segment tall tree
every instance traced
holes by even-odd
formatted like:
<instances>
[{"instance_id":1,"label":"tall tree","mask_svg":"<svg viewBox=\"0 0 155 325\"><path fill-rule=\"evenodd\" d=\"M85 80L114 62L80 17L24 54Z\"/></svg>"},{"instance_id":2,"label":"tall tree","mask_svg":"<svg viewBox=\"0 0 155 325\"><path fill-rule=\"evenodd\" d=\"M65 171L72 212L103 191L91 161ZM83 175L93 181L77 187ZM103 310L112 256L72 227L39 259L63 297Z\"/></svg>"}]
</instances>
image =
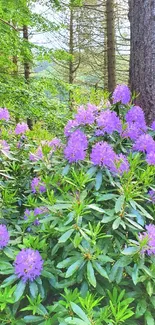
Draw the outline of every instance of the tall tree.
<instances>
[{"instance_id":1,"label":"tall tree","mask_svg":"<svg viewBox=\"0 0 155 325\"><path fill-rule=\"evenodd\" d=\"M116 61L115 38L115 23L114 4L114 0L107 0L106 3L106 9L107 27L107 57L108 75L108 90L112 93L116 85Z\"/></svg>"},{"instance_id":2,"label":"tall tree","mask_svg":"<svg viewBox=\"0 0 155 325\"><path fill-rule=\"evenodd\" d=\"M130 68L130 82L131 90L135 92L140 95L136 98L136 103L144 109L146 117L148 124L150 124L152 120L155 120L155 0L129 0L129 16L131 27L131 45Z\"/></svg>"}]
</instances>

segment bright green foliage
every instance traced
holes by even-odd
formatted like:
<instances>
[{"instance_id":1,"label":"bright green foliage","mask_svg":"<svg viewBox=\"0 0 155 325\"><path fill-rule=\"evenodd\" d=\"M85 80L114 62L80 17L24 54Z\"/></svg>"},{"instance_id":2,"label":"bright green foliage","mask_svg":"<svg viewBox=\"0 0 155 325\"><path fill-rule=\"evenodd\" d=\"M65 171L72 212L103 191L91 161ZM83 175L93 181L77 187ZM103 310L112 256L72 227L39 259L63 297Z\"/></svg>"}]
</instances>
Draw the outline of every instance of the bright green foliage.
<instances>
[{"instance_id":1,"label":"bright green foliage","mask_svg":"<svg viewBox=\"0 0 155 325\"><path fill-rule=\"evenodd\" d=\"M154 255L148 256L142 253L147 244L147 238L139 239L139 233L143 233L146 225L154 222L154 205L148 198L148 190L154 187L155 167L147 164L142 158L142 154L130 151L128 157L130 165L129 171L120 176L112 173L106 168L92 165L89 159L92 144L99 140L94 137L94 126L85 126L85 131L89 140L89 149L85 161L73 164L69 164L64 158L63 151L66 142L51 155L47 140L51 141L54 135L53 125L49 122L36 123L33 130L27 132L24 138L14 133L15 124L13 118L9 121L1 121L1 137L10 144L10 151L5 151L0 147L1 152L0 163L0 223L6 225L10 235L10 240L7 246L0 250L0 306L1 310L0 317L1 324L27 324L50 325L114 325L129 325L154 324L155 292L154 288L155 268L155 260ZM24 248L29 248L39 251L44 261L43 268L41 275L31 282L24 282L14 274L14 262L19 251ZM112 145L116 152L127 152L132 146L132 142L115 134L106 136L106 141ZM34 177L40 177L46 188L46 193L32 193L31 182ZM29 155L36 152L39 145L45 158L35 161L31 161ZM33 209L41 207L45 208L36 216ZM26 219L25 215L26 208L31 211ZM61 123L65 124L64 117ZM35 224L36 219L40 224Z\"/></svg>"}]
</instances>

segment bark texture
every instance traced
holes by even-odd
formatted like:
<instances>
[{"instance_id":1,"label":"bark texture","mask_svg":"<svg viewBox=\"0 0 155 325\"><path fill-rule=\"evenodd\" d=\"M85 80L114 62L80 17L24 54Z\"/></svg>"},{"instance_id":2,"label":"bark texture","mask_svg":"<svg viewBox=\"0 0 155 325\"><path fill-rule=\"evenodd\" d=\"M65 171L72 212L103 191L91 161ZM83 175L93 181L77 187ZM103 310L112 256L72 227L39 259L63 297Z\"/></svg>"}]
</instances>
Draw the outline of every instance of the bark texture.
<instances>
[{"instance_id":1,"label":"bark texture","mask_svg":"<svg viewBox=\"0 0 155 325\"><path fill-rule=\"evenodd\" d=\"M109 92L113 92L114 89L116 85L116 65L115 46L116 42L115 41L115 23L114 4L115 0L107 0L106 3L106 9L107 27L107 58L108 76L108 88Z\"/></svg>"},{"instance_id":2,"label":"bark texture","mask_svg":"<svg viewBox=\"0 0 155 325\"><path fill-rule=\"evenodd\" d=\"M136 92L139 96L135 101L136 104L142 107L145 113L147 123L150 124L155 118L155 0L129 0L129 17L131 29L131 45L130 68L130 82L131 90Z\"/></svg>"},{"instance_id":3,"label":"bark texture","mask_svg":"<svg viewBox=\"0 0 155 325\"><path fill-rule=\"evenodd\" d=\"M69 84L71 84L71 86L74 82L74 78L73 63L74 46L74 35L73 22L74 24L73 15L73 10L74 9L70 8L70 14L69 31L69 52L72 57L70 58L69 65ZM73 93L71 89L69 92L69 104L71 111L73 108Z\"/></svg>"},{"instance_id":4,"label":"bark texture","mask_svg":"<svg viewBox=\"0 0 155 325\"><path fill-rule=\"evenodd\" d=\"M27 60L27 58L24 62L24 74L26 83L29 83L30 75L30 64ZM23 36L24 40L28 42L28 28L25 24L23 27ZM29 118L27 118L27 123L30 130L32 130L33 126L33 121Z\"/></svg>"}]
</instances>

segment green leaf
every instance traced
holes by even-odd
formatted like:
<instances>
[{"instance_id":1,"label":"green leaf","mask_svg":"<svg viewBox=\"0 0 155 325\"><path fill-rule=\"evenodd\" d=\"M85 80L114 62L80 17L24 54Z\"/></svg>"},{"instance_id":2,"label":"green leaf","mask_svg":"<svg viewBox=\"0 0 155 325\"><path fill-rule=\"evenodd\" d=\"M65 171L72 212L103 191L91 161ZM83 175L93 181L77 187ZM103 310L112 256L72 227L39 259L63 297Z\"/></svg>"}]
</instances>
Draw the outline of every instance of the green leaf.
<instances>
[{"instance_id":1,"label":"green leaf","mask_svg":"<svg viewBox=\"0 0 155 325\"><path fill-rule=\"evenodd\" d=\"M77 272L79 268L83 261L84 260L79 260L77 261L71 265L68 269L66 273L66 278L70 277L71 276L76 272Z\"/></svg>"},{"instance_id":2,"label":"green leaf","mask_svg":"<svg viewBox=\"0 0 155 325\"><path fill-rule=\"evenodd\" d=\"M153 220L153 217L140 205L136 202L136 204L139 209L143 214L146 218Z\"/></svg>"},{"instance_id":3,"label":"green leaf","mask_svg":"<svg viewBox=\"0 0 155 325\"><path fill-rule=\"evenodd\" d=\"M122 254L127 255L133 255L139 252L139 247L127 247L129 248L125 248L122 252Z\"/></svg>"},{"instance_id":4,"label":"green leaf","mask_svg":"<svg viewBox=\"0 0 155 325\"><path fill-rule=\"evenodd\" d=\"M71 264L76 261L77 258L75 257L70 257L68 258L67 258L61 262L57 264L57 268L61 268L59 269L67 267Z\"/></svg>"},{"instance_id":5,"label":"green leaf","mask_svg":"<svg viewBox=\"0 0 155 325\"><path fill-rule=\"evenodd\" d=\"M147 303L145 299L143 299L139 301L137 305L135 314L136 318L140 318L146 311L147 307Z\"/></svg>"},{"instance_id":6,"label":"green leaf","mask_svg":"<svg viewBox=\"0 0 155 325\"><path fill-rule=\"evenodd\" d=\"M18 283L13 295L15 300L16 303L22 296L26 287L26 282L25 284L22 280Z\"/></svg>"},{"instance_id":7,"label":"green leaf","mask_svg":"<svg viewBox=\"0 0 155 325\"><path fill-rule=\"evenodd\" d=\"M59 238L58 243L63 243L67 241L70 237L74 231L74 229L71 229L66 232Z\"/></svg>"},{"instance_id":8,"label":"green leaf","mask_svg":"<svg viewBox=\"0 0 155 325\"><path fill-rule=\"evenodd\" d=\"M92 263L89 261L88 260L87 267L87 276L90 283L93 287L96 287L96 280L93 267L92 268Z\"/></svg>"},{"instance_id":9,"label":"green leaf","mask_svg":"<svg viewBox=\"0 0 155 325\"><path fill-rule=\"evenodd\" d=\"M72 309L76 315L77 315L84 321L88 324L91 324L88 318L84 312L78 305L73 302L71 302L71 305Z\"/></svg>"},{"instance_id":10,"label":"green leaf","mask_svg":"<svg viewBox=\"0 0 155 325\"><path fill-rule=\"evenodd\" d=\"M91 205L87 205L87 208L89 208L98 212L102 213L106 212L101 208L100 209L97 205L93 204L89 204Z\"/></svg>"},{"instance_id":11,"label":"green leaf","mask_svg":"<svg viewBox=\"0 0 155 325\"><path fill-rule=\"evenodd\" d=\"M126 218L126 221L127 219L129 223L133 225L136 229L143 230L143 227L142 227L136 222L130 218Z\"/></svg>"},{"instance_id":12,"label":"green leaf","mask_svg":"<svg viewBox=\"0 0 155 325\"><path fill-rule=\"evenodd\" d=\"M108 275L106 271L100 264L95 261L94 260L93 265L94 267L99 274L105 278L109 279Z\"/></svg>"},{"instance_id":13,"label":"green leaf","mask_svg":"<svg viewBox=\"0 0 155 325\"><path fill-rule=\"evenodd\" d=\"M112 194L106 194L99 196L97 199L98 202L103 201L107 201L112 199L116 197L116 195Z\"/></svg>"},{"instance_id":14,"label":"green leaf","mask_svg":"<svg viewBox=\"0 0 155 325\"><path fill-rule=\"evenodd\" d=\"M121 218L119 217L113 222L112 226L113 230L116 230L119 226L121 222Z\"/></svg>"},{"instance_id":15,"label":"green leaf","mask_svg":"<svg viewBox=\"0 0 155 325\"><path fill-rule=\"evenodd\" d=\"M96 176L96 179L95 188L97 192L100 188L102 184L102 173L103 172L99 171Z\"/></svg>"},{"instance_id":16,"label":"green leaf","mask_svg":"<svg viewBox=\"0 0 155 325\"><path fill-rule=\"evenodd\" d=\"M36 298L38 294L38 288L37 284L33 281L34 282L30 282L29 286L30 292L33 298Z\"/></svg>"},{"instance_id":17,"label":"green leaf","mask_svg":"<svg viewBox=\"0 0 155 325\"><path fill-rule=\"evenodd\" d=\"M70 169L70 165L68 163L64 168L62 172L62 175L65 176L67 175Z\"/></svg>"},{"instance_id":18,"label":"green leaf","mask_svg":"<svg viewBox=\"0 0 155 325\"><path fill-rule=\"evenodd\" d=\"M103 223L108 223L112 221L117 217L115 216L104 216L102 220L100 221Z\"/></svg>"},{"instance_id":19,"label":"green leaf","mask_svg":"<svg viewBox=\"0 0 155 325\"><path fill-rule=\"evenodd\" d=\"M152 296L153 292L153 286L151 282L152 281L148 281L147 285L146 286L147 293L148 293L150 297Z\"/></svg>"},{"instance_id":20,"label":"green leaf","mask_svg":"<svg viewBox=\"0 0 155 325\"><path fill-rule=\"evenodd\" d=\"M45 317L39 316L30 316L32 315L28 316L30 315L26 316L25 315L24 320L26 324L36 323L37 321L37 323L45 319L43 318Z\"/></svg>"},{"instance_id":21,"label":"green leaf","mask_svg":"<svg viewBox=\"0 0 155 325\"><path fill-rule=\"evenodd\" d=\"M137 264L134 264L133 270L132 273L132 279L134 284L136 285L138 281L138 271L139 269Z\"/></svg>"},{"instance_id":22,"label":"green leaf","mask_svg":"<svg viewBox=\"0 0 155 325\"><path fill-rule=\"evenodd\" d=\"M18 279L16 275L14 275L14 274L10 276L3 281L1 287L3 288L12 284Z\"/></svg>"},{"instance_id":23,"label":"green leaf","mask_svg":"<svg viewBox=\"0 0 155 325\"><path fill-rule=\"evenodd\" d=\"M65 322L66 325L72 324L75 325L87 325L87 323L83 321L78 318L74 317L73 318L69 317L65 319L66 324ZM90 324L89 322L88 325Z\"/></svg>"},{"instance_id":24,"label":"green leaf","mask_svg":"<svg viewBox=\"0 0 155 325\"><path fill-rule=\"evenodd\" d=\"M155 325L154 318L151 313L150 311L146 311L145 316L145 318L147 325Z\"/></svg>"},{"instance_id":25,"label":"green leaf","mask_svg":"<svg viewBox=\"0 0 155 325\"><path fill-rule=\"evenodd\" d=\"M117 213L121 211L124 204L125 198L125 197L126 196L122 195L116 200L115 207L115 212Z\"/></svg>"}]
</instances>

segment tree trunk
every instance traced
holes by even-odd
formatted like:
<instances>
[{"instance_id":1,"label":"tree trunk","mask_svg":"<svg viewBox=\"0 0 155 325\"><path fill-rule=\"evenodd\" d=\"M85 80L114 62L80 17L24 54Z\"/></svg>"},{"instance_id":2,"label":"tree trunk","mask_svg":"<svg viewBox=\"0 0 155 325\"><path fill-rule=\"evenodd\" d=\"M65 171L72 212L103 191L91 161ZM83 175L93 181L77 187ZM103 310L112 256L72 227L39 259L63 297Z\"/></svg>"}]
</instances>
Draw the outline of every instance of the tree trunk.
<instances>
[{"instance_id":1,"label":"tree trunk","mask_svg":"<svg viewBox=\"0 0 155 325\"><path fill-rule=\"evenodd\" d=\"M104 89L107 90L108 88L108 75L107 71L108 73L107 68L107 31L105 27L104 30L104 69L103 73L104 81Z\"/></svg>"},{"instance_id":2,"label":"tree trunk","mask_svg":"<svg viewBox=\"0 0 155 325\"><path fill-rule=\"evenodd\" d=\"M135 99L135 103L143 108L146 118L148 125L155 119L155 0L129 0L129 18L131 27L131 44L130 67L130 86L132 91L137 91L135 92L140 95Z\"/></svg>"},{"instance_id":3,"label":"tree trunk","mask_svg":"<svg viewBox=\"0 0 155 325\"><path fill-rule=\"evenodd\" d=\"M30 75L30 65L28 61L26 60L24 60L24 74L26 83L29 83ZM28 28L25 24L23 27L23 35L24 41L25 39L28 43ZM33 123L31 119L29 118L27 118L27 123L30 130L32 130L33 126Z\"/></svg>"},{"instance_id":4,"label":"tree trunk","mask_svg":"<svg viewBox=\"0 0 155 325\"><path fill-rule=\"evenodd\" d=\"M108 88L109 92L113 92L114 89L116 85L116 64L115 45L115 24L114 5L114 0L107 0L106 3L106 8L107 34L107 58L108 76Z\"/></svg>"},{"instance_id":5,"label":"tree trunk","mask_svg":"<svg viewBox=\"0 0 155 325\"><path fill-rule=\"evenodd\" d=\"M73 61L74 47L74 41L73 37L74 39L73 22L73 10L71 6L70 8L70 15L69 32L69 53L72 57L70 58L69 65L69 84L72 85L74 81ZM71 89L69 92L69 104L71 111L73 108L73 92Z\"/></svg>"}]
</instances>

